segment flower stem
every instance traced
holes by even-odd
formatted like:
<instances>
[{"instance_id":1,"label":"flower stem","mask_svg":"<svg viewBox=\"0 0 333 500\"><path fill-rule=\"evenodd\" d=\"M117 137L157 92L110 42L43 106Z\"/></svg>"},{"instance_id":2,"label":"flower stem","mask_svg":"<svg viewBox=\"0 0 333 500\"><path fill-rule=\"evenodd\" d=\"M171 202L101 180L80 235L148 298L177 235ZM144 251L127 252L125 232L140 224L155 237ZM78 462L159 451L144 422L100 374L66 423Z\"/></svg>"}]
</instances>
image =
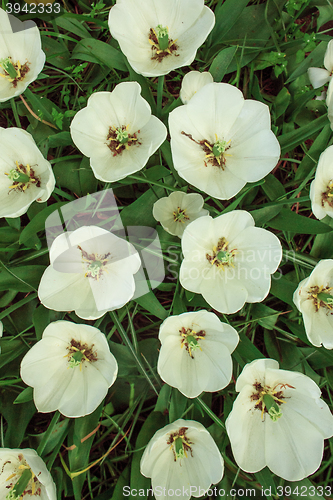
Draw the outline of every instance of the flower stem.
<instances>
[{"instance_id":1,"label":"flower stem","mask_svg":"<svg viewBox=\"0 0 333 500\"><path fill-rule=\"evenodd\" d=\"M157 94L157 115L160 119L161 118L162 110L162 105L163 91L164 79L164 75L158 77Z\"/></svg>"},{"instance_id":2,"label":"flower stem","mask_svg":"<svg viewBox=\"0 0 333 500\"><path fill-rule=\"evenodd\" d=\"M207 405L200 397L196 397L195 399L203 409L206 413L218 426L224 430L225 430L225 426L223 422L219 419Z\"/></svg>"},{"instance_id":3,"label":"flower stem","mask_svg":"<svg viewBox=\"0 0 333 500\"><path fill-rule=\"evenodd\" d=\"M121 324L117 315L114 311L110 311L109 313L114 323L117 327L118 332L120 335L123 341L127 346L130 350L130 351L134 358L139 369L144 376L151 387L156 394L157 395L159 394L158 393L156 389L148 375L145 369L137 355L124 329Z\"/></svg>"},{"instance_id":4,"label":"flower stem","mask_svg":"<svg viewBox=\"0 0 333 500\"><path fill-rule=\"evenodd\" d=\"M22 127L17 110L16 103L14 99L11 99L10 101L16 124L17 127L22 128Z\"/></svg>"}]
</instances>

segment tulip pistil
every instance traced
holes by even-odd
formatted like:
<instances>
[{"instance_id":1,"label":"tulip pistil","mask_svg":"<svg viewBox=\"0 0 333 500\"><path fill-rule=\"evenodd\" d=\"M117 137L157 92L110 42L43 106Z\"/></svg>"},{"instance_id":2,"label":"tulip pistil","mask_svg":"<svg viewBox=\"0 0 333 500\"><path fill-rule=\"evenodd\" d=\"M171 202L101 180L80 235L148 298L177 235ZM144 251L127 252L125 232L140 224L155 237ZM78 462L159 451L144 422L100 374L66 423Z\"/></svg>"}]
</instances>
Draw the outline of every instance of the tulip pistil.
<instances>
[{"instance_id":1,"label":"tulip pistil","mask_svg":"<svg viewBox=\"0 0 333 500\"><path fill-rule=\"evenodd\" d=\"M212 166L220 167L223 171L226 163L226 157L233 155L225 152L232 146L230 144L231 140L227 141L219 139L218 138L217 134L215 134L216 142L212 143L207 140L196 141L191 134L182 131L181 134L184 135L197 144L202 148L205 154L204 166L207 167L209 162Z\"/></svg>"},{"instance_id":2,"label":"tulip pistil","mask_svg":"<svg viewBox=\"0 0 333 500\"><path fill-rule=\"evenodd\" d=\"M149 33L148 40L152 48L153 54L152 59L161 62L164 58L173 54L176 56L179 54L174 54L178 48L176 41L169 38L168 27L164 27L161 25L157 25L156 28L151 28Z\"/></svg>"},{"instance_id":3,"label":"tulip pistil","mask_svg":"<svg viewBox=\"0 0 333 500\"><path fill-rule=\"evenodd\" d=\"M141 141L140 143L136 134L141 132L138 129L137 133L131 134L128 131L129 125L126 126L118 127L109 127L109 131L108 135L106 139L107 140L107 144L114 156L121 154L125 149L129 149L130 146L135 145L141 145Z\"/></svg>"},{"instance_id":4,"label":"tulip pistil","mask_svg":"<svg viewBox=\"0 0 333 500\"><path fill-rule=\"evenodd\" d=\"M10 170L9 173L5 172L5 174L13 183L9 188L10 190L15 189L21 192L25 192L27 188L31 185L35 185L39 188L41 184L40 179L36 174L29 164L25 166L21 164L19 165L18 161L16 161L16 168Z\"/></svg>"},{"instance_id":5,"label":"tulip pistil","mask_svg":"<svg viewBox=\"0 0 333 500\"><path fill-rule=\"evenodd\" d=\"M261 419L263 419L264 414L267 413L272 421L275 422L282 416L282 412L280 406L287 402L281 398L284 397L286 400L286 396L283 396L283 389L289 388L294 389L296 388L288 384L279 383L272 388L268 386L263 386L258 382L252 385L254 386L256 392L251 395L251 400L256 401L255 408L261 411Z\"/></svg>"},{"instance_id":6,"label":"tulip pistil","mask_svg":"<svg viewBox=\"0 0 333 500\"><path fill-rule=\"evenodd\" d=\"M107 268L105 267L109 260L108 258L111 254L109 252L103 255L94 254L90 254L83 249L78 244L78 248L81 252L82 256L82 263L86 268L85 277L92 278L98 281L103 274L103 270L107 272Z\"/></svg>"},{"instance_id":7,"label":"tulip pistil","mask_svg":"<svg viewBox=\"0 0 333 500\"><path fill-rule=\"evenodd\" d=\"M309 296L308 299L313 300L314 305L317 313L321 307L328 310L329 313L333 308L333 295L330 294L330 292L333 288L328 286L324 287L322 285L318 286L312 286L308 292Z\"/></svg>"},{"instance_id":8,"label":"tulip pistil","mask_svg":"<svg viewBox=\"0 0 333 500\"><path fill-rule=\"evenodd\" d=\"M333 180L330 180L327 186L327 187L326 191L322 193L322 205L324 208L324 204L325 202L328 203L332 208L333 206Z\"/></svg>"},{"instance_id":9,"label":"tulip pistil","mask_svg":"<svg viewBox=\"0 0 333 500\"><path fill-rule=\"evenodd\" d=\"M174 221L177 222L185 223L185 220L189 220L190 218L187 216L185 208L183 211L180 207L177 207L177 211L174 211L173 213Z\"/></svg>"},{"instance_id":10,"label":"tulip pistil","mask_svg":"<svg viewBox=\"0 0 333 500\"><path fill-rule=\"evenodd\" d=\"M67 349L70 352L63 357L68 357L68 361L69 365L68 368L74 368L78 366L80 367L80 371L82 371L82 366L84 362L92 362L97 361L97 354L93 350L94 343L90 347L85 343L83 344L79 341L72 339Z\"/></svg>"},{"instance_id":11,"label":"tulip pistil","mask_svg":"<svg viewBox=\"0 0 333 500\"><path fill-rule=\"evenodd\" d=\"M10 470L14 471L5 479L5 482L11 481L8 486L5 487L9 489L9 491L6 496L6 500L20 500L24 497L36 496L40 496L41 492L40 483L34 473L30 467L24 459L22 454L19 454L18 458L21 463L13 469ZM7 464L13 466L12 461L7 461L2 468L2 473L4 473L4 468Z\"/></svg>"},{"instance_id":12,"label":"tulip pistil","mask_svg":"<svg viewBox=\"0 0 333 500\"><path fill-rule=\"evenodd\" d=\"M11 83L12 83L14 88L16 88L18 82L23 80L25 76L29 70L29 66L27 62L22 65L18 60L14 65L10 56L1 60L0 61L0 67L4 70L4 74L0 72L0 76L7 79Z\"/></svg>"},{"instance_id":13,"label":"tulip pistil","mask_svg":"<svg viewBox=\"0 0 333 500\"><path fill-rule=\"evenodd\" d=\"M193 444L186 435L187 427L182 427L177 431L170 434L167 443L172 451L174 456L174 461L180 460L188 457L188 451L193 457L192 449L190 445Z\"/></svg>"},{"instance_id":14,"label":"tulip pistil","mask_svg":"<svg viewBox=\"0 0 333 500\"><path fill-rule=\"evenodd\" d=\"M214 265L224 271L227 266L235 267L233 261L234 257L237 252L237 249L228 250L228 241L224 238L220 238L217 245L213 247L213 255L206 253L206 257L210 264Z\"/></svg>"},{"instance_id":15,"label":"tulip pistil","mask_svg":"<svg viewBox=\"0 0 333 500\"><path fill-rule=\"evenodd\" d=\"M206 332L202 330L197 332L189 328L182 327L179 331L181 337L181 349L184 345L186 350L189 354L192 359L194 359L193 352L198 349L202 350L200 345L199 340L203 340L205 338Z\"/></svg>"}]
</instances>

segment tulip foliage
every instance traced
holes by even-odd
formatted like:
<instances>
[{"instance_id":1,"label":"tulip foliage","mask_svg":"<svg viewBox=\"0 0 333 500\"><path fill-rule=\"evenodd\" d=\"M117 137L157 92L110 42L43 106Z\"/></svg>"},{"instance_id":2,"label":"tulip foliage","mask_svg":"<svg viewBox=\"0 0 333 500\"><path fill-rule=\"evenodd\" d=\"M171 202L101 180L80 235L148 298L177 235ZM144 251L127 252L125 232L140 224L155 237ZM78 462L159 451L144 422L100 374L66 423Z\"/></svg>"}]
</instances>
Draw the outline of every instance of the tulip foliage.
<instances>
[{"instance_id":1,"label":"tulip foliage","mask_svg":"<svg viewBox=\"0 0 333 500\"><path fill-rule=\"evenodd\" d=\"M125 498L267 498L332 498L333 400L333 47L330 2L297 0L129 0L26 2L1 2L0 19L0 500L119 500Z\"/></svg>"}]
</instances>

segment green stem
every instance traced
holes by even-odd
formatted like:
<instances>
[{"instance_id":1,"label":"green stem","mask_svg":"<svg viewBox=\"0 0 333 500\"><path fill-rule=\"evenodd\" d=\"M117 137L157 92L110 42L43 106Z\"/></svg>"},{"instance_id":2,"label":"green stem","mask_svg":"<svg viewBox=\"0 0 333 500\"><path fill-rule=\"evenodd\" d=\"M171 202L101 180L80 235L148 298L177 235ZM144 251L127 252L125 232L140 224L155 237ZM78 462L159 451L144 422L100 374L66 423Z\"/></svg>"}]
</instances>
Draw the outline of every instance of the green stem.
<instances>
[{"instance_id":1,"label":"green stem","mask_svg":"<svg viewBox=\"0 0 333 500\"><path fill-rule=\"evenodd\" d=\"M136 353L124 329L121 324L117 315L114 311L110 311L109 313L114 323L117 327L118 332L120 335L124 343L126 344L134 358L139 369L146 379L149 384L156 394L158 397L158 392L149 377L144 367Z\"/></svg>"},{"instance_id":2,"label":"green stem","mask_svg":"<svg viewBox=\"0 0 333 500\"><path fill-rule=\"evenodd\" d=\"M163 91L164 79L164 75L158 77L157 96L157 113L156 113L159 118L161 118L162 110L162 105Z\"/></svg>"},{"instance_id":3,"label":"green stem","mask_svg":"<svg viewBox=\"0 0 333 500\"><path fill-rule=\"evenodd\" d=\"M224 424L213 412L200 397L196 397L195 399L207 414L218 426L224 430L225 430L225 426Z\"/></svg>"},{"instance_id":4,"label":"green stem","mask_svg":"<svg viewBox=\"0 0 333 500\"><path fill-rule=\"evenodd\" d=\"M10 101L16 124L16 125L18 128L22 128L22 127L17 110L16 103L14 99L12 98Z\"/></svg>"}]
</instances>

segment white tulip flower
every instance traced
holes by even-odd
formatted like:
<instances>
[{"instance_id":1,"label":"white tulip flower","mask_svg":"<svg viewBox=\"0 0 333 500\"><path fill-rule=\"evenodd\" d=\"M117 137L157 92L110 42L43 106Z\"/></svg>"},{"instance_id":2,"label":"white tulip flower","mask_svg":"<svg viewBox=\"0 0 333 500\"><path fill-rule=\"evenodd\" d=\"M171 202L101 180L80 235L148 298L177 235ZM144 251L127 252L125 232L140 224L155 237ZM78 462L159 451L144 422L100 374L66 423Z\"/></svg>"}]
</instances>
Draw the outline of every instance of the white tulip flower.
<instances>
[{"instance_id":1,"label":"white tulip flower","mask_svg":"<svg viewBox=\"0 0 333 500\"><path fill-rule=\"evenodd\" d=\"M324 58L324 65L326 69L316 67L312 67L308 68L308 76L311 83L314 89L321 87L325 84L331 80L333 69L333 40L329 40L331 41L328 43Z\"/></svg>"},{"instance_id":2,"label":"white tulip flower","mask_svg":"<svg viewBox=\"0 0 333 500\"><path fill-rule=\"evenodd\" d=\"M201 293L207 302L217 311L228 314L234 313L241 309L245 302L253 303L262 301L268 294L271 286L271 274L275 272L282 258L282 249L279 239L272 233L261 228L256 228L253 218L247 211L237 210L219 216L214 219L209 216L200 218L190 224L184 232L182 239L182 250L184 257L180 270L180 283L185 289L197 293Z\"/></svg>"},{"instance_id":3,"label":"white tulip flower","mask_svg":"<svg viewBox=\"0 0 333 500\"><path fill-rule=\"evenodd\" d=\"M186 227L193 221L199 217L209 215L209 211L203 208L204 200L200 194L194 193L187 194L181 191L176 191L171 193L168 197L164 197L155 202L153 208L153 215L156 220L159 221L164 229L171 234L176 236L181 237Z\"/></svg>"},{"instance_id":4,"label":"white tulip flower","mask_svg":"<svg viewBox=\"0 0 333 500\"><path fill-rule=\"evenodd\" d=\"M114 182L142 169L150 157L166 139L167 130L164 124L156 117L152 115L150 107L146 100L140 96L141 86L136 82L124 82L117 85L112 92L95 92L88 100L87 106L77 113L71 123L70 130L73 141L79 150L86 156L90 158L90 164L96 178L105 182Z\"/></svg>"},{"instance_id":5,"label":"white tulip flower","mask_svg":"<svg viewBox=\"0 0 333 500\"><path fill-rule=\"evenodd\" d=\"M210 83L213 83L213 76L208 72L191 71L185 75L182 81L181 85L180 96L179 96L183 104L187 104L194 95L204 86Z\"/></svg>"},{"instance_id":6,"label":"white tulip flower","mask_svg":"<svg viewBox=\"0 0 333 500\"><path fill-rule=\"evenodd\" d=\"M152 488L157 498L159 492L163 490L163 499L168 500L174 500L175 496L184 500L189 500L191 496L196 498L204 495L212 484L216 484L222 479L224 468L224 461L212 437L202 424L192 420L179 419L157 431L149 442L141 459L140 468L142 474L146 477L150 477L152 481Z\"/></svg>"},{"instance_id":7,"label":"white tulip flower","mask_svg":"<svg viewBox=\"0 0 333 500\"><path fill-rule=\"evenodd\" d=\"M109 27L112 35L119 43L120 47L134 70L138 73L148 77L164 75L177 68L190 65L194 59L198 48L203 44L215 23L214 13L204 4L204 0L117 0L116 5L111 8L109 16Z\"/></svg>"},{"instance_id":8,"label":"white tulip flower","mask_svg":"<svg viewBox=\"0 0 333 500\"><path fill-rule=\"evenodd\" d=\"M312 212L313 212L317 219L322 219L327 215L333 218L333 146L328 146L320 156L317 167L315 177L310 186L310 195Z\"/></svg>"},{"instance_id":9,"label":"white tulip flower","mask_svg":"<svg viewBox=\"0 0 333 500\"><path fill-rule=\"evenodd\" d=\"M134 274L139 270L141 263L140 257L132 245L125 240L97 226L84 226L74 231L69 231L59 235L54 241L50 249L50 265L45 271L41 279L38 291L39 299L45 307L58 311L67 311L74 310L79 317L87 320L96 319L108 312L122 307L133 297L135 289Z\"/></svg>"},{"instance_id":10,"label":"white tulip flower","mask_svg":"<svg viewBox=\"0 0 333 500\"><path fill-rule=\"evenodd\" d=\"M57 500L56 487L51 475L47 469L44 462L33 449L20 449L0 448L0 498L4 500Z\"/></svg>"},{"instance_id":11,"label":"white tulip flower","mask_svg":"<svg viewBox=\"0 0 333 500\"><path fill-rule=\"evenodd\" d=\"M43 333L42 339L36 343L24 357L21 363L21 378L28 385L34 388L33 396L36 407L41 412L51 412L57 410L67 417L80 417L90 414L96 409L106 396L109 388L115 381L118 370L117 362L111 353L105 335L98 329L88 325L74 323L67 321L55 321L47 326Z\"/></svg>"},{"instance_id":12,"label":"white tulip flower","mask_svg":"<svg viewBox=\"0 0 333 500\"><path fill-rule=\"evenodd\" d=\"M244 99L242 92L237 88L225 83L212 83L204 86L192 97L189 103L173 110L169 116L172 155L175 168L182 178L202 191L218 199L229 199L239 192L247 182L255 182L266 176L276 165L280 156L280 146L270 127L270 115L268 106L258 101Z\"/></svg>"},{"instance_id":13,"label":"white tulip flower","mask_svg":"<svg viewBox=\"0 0 333 500\"><path fill-rule=\"evenodd\" d=\"M256 473L266 466L275 474L289 481L299 481L312 474L319 468L323 456L324 439L333 436L333 417L326 403L320 399L321 391L314 381L302 373L280 369L277 361L270 359L259 359L246 365L236 383L236 391L240 392L226 421L226 427L234 457L238 466L246 472Z\"/></svg>"},{"instance_id":14,"label":"white tulip flower","mask_svg":"<svg viewBox=\"0 0 333 500\"><path fill-rule=\"evenodd\" d=\"M157 370L162 380L171 386L176 388L188 398L195 398L204 391L209 392L214 392L222 389L229 384L232 374L232 363L231 354L235 349L239 341L238 335L235 329L226 323L222 323L214 313L203 310L168 317L160 326L159 338L162 344L159 354Z\"/></svg>"},{"instance_id":15,"label":"white tulip flower","mask_svg":"<svg viewBox=\"0 0 333 500\"><path fill-rule=\"evenodd\" d=\"M41 202L48 200L55 186L55 178L50 163L44 158L31 135L23 129L13 127L5 129L0 127L0 217L14 218L26 213L29 207L34 201Z\"/></svg>"},{"instance_id":16,"label":"white tulip flower","mask_svg":"<svg viewBox=\"0 0 333 500\"><path fill-rule=\"evenodd\" d=\"M300 282L293 296L293 300L298 310L302 313L306 333L310 342L317 347L323 346L327 349L333 349L333 295L331 292L333 289L333 259L326 259L320 261L315 267L309 276Z\"/></svg>"},{"instance_id":17,"label":"white tulip flower","mask_svg":"<svg viewBox=\"0 0 333 500\"><path fill-rule=\"evenodd\" d=\"M41 38L37 25L31 20L23 22L0 8L0 102L4 102L11 98L19 95L23 93L30 83L34 81L42 70L45 62L45 54L41 48Z\"/></svg>"}]
</instances>

